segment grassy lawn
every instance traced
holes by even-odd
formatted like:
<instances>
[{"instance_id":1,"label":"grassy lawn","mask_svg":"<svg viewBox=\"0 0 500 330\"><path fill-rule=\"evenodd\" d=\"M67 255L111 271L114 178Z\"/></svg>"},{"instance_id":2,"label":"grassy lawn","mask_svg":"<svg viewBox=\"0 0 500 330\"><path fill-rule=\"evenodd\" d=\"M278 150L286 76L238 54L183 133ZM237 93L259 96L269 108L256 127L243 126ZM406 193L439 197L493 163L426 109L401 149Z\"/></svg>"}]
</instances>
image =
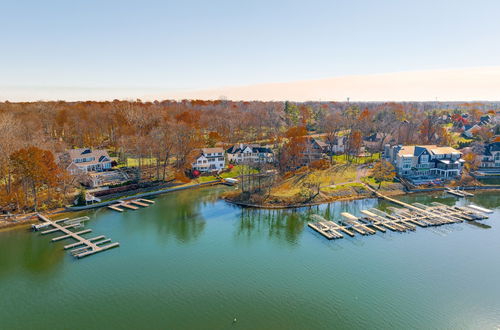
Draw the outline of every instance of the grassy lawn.
<instances>
[{"instance_id":1,"label":"grassy lawn","mask_svg":"<svg viewBox=\"0 0 500 330\"><path fill-rule=\"evenodd\" d=\"M341 185L337 185L333 187L328 187L322 188L322 191L327 192L333 192L338 191L345 190L348 188L364 188L363 184L354 182L352 183L350 183Z\"/></svg>"},{"instance_id":2,"label":"grassy lawn","mask_svg":"<svg viewBox=\"0 0 500 330\"><path fill-rule=\"evenodd\" d=\"M123 164L119 164L118 167L138 167L139 165L139 160L138 158L134 158L128 157L125 163ZM156 165L156 158L152 157L154 158L142 158L142 165Z\"/></svg>"},{"instance_id":3,"label":"grassy lawn","mask_svg":"<svg viewBox=\"0 0 500 330\"><path fill-rule=\"evenodd\" d=\"M366 157L356 157L352 159L352 164L364 164L370 162L375 161L381 158L381 153L375 153L370 156ZM347 164L348 162L345 155L335 155L331 157L333 158L333 159L336 164Z\"/></svg>"},{"instance_id":4,"label":"grassy lawn","mask_svg":"<svg viewBox=\"0 0 500 330\"><path fill-rule=\"evenodd\" d=\"M379 183L372 177L365 177L361 179L364 182L374 187L378 187ZM385 187L394 183L393 181L384 181L381 183L381 187Z\"/></svg>"},{"instance_id":5,"label":"grassy lawn","mask_svg":"<svg viewBox=\"0 0 500 330\"><path fill-rule=\"evenodd\" d=\"M334 190L339 188L335 187L325 187L339 183L347 183L356 179L356 165L350 164L345 164L341 165L337 164L325 170L316 170L312 172L304 173L298 173L289 178L273 189L272 195L279 197L291 197L299 193L306 183L313 178L319 182L320 186L323 187L322 190L330 188ZM355 185L357 183L351 183Z\"/></svg>"}]
</instances>

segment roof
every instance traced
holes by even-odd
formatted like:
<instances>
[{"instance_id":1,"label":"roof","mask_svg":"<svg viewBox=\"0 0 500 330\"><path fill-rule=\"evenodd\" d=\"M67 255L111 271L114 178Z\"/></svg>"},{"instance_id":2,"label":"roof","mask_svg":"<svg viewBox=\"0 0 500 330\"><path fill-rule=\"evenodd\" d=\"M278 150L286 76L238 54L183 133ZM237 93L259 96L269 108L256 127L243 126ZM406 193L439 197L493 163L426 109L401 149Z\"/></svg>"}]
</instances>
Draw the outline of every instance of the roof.
<instances>
[{"instance_id":1,"label":"roof","mask_svg":"<svg viewBox=\"0 0 500 330\"><path fill-rule=\"evenodd\" d=\"M243 152L246 148L250 148L253 153L272 153L272 149L268 147L263 147L258 145L244 144L237 144L239 145L234 145L225 151L230 154L234 154Z\"/></svg>"},{"instance_id":2,"label":"roof","mask_svg":"<svg viewBox=\"0 0 500 330\"><path fill-rule=\"evenodd\" d=\"M430 148L430 151L434 154L436 155L441 154L461 154L459 151L451 147L438 147L434 146L433 148Z\"/></svg>"},{"instance_id":3,"label":"roof","mask_svg":"<svg viewBox=\"0 0 500 330\"><path fill-rule=\"evenodd\" d=\"M451 147L439 147L435 145L420 145L418 146L404 146L399 150L398 155L401 157L420 156L426 149L430 153L434 155L455 154L461 154L459 151Z\"/></svg>"},{"instance_id":4,"label":"roof","mask_svg":"<svg viewBox=\"0 0 500 330\"><path fill-rule=\"evenodd\" d=\"M80 162L76 164L81 165L90 165L112 161L108 154L106 150L86 148L82 148L78 149L71 149L67 151L70 157L72 162L79 158L94 158L92 161Z\"/></svg>"},{"instance_id":5,"label":"roof","mask_svg":"<svg viewBox=\"0 0 500 330\"><path fill-rule=\"evenodd\" d=\"M313 138L312 137L311 142L315 143L314 142L320 146L320 147L325 148L327 147L327 144L324 142L315 138Z\"/></svg>"},{"instance_id":6,"label":"roof","mask_svg":"<svg viewBox=\"0 0 500 330\"><path fill-rule=\"evenodd\" d=\"M490 153L495 152L496 152L500 151L500 142L494 142L485 146L485 150L484 155L489 156L493 155Z\"/></svg>"},{"instance_id":7,"label":"roof","mask_svg":"<svg viewBox=\"0 0 500 330\"><path fill-rule=\"evenodd\" d=\"M224 153L224 149L220 147L216 147L212 148L202 148L201 151L206 154L209 153Z\"/></svg>"}]
</instances>

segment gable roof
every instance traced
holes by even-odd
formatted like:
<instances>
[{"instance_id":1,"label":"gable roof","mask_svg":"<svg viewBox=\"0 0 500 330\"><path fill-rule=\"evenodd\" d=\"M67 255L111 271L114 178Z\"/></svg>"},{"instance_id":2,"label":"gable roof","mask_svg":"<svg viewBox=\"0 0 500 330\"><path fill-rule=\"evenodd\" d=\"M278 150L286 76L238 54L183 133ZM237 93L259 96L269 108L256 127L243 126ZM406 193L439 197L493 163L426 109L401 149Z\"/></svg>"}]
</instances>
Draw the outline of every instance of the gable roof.
<instances>
[{"instance_id":1,"label":"gable roof","mask_svg":"<svg viewBox=\"0 0 500 330\"><path fill-rule=\"evenodd\" d=\"M82 162L77 163L78 166L83 165L87 166L88 165L92 165L105 162L110 162L111 159L106 150L99 149L83 148L78 149L71 149L67 151L72 163L74 163L76 159L85 158L93 158L93 160Z\"/></svg>"},{"instance_id":2,"label":"gable roof","mask_svg":"<svg viewBox=\"0 0 500 330\"><path fill-rule=\"evenodd\" d=\"M253 153L272 153L272 152L271 148L267 147L263 147L258 145L246 144L238 144L232 146L225 151L230 154L234 154L243 152L246 148L250 148Z\"/></svg>"},{"instance_id":3,"label":"gable roof","mask_svg":"<svg viewBox=\"0 0 500 330\"><path fill-rule=\"evenodd\" d=\"M415 146L404 146L398 151L398 155L401 157L419 156L426 151L433 155L456 154L460 154L459 151L451 147L439 147L435 145L419 145Z\"/></svg>"},{"instance_id":4,"label":"gable roof","mask_svg":"<svg viewBox=\"0 0 500 330\"><path fill-rule=\"evenodd\" d=\"M485 146L485 150L484 155L491 156L493 151L494 152L500 151L500 142L494 142Z\"/></svg>"},{"instance_id":5,"label":"gable roof","mask_svg":"<svg viewBox=\"0 0 500 330\"><path fill-rule=\"evenodd\" d=\"M201 151L206 154L209 153L224 153L224 149L220 147L216 147L212 148L202 148Z\"/></svg>"}]
</instances>

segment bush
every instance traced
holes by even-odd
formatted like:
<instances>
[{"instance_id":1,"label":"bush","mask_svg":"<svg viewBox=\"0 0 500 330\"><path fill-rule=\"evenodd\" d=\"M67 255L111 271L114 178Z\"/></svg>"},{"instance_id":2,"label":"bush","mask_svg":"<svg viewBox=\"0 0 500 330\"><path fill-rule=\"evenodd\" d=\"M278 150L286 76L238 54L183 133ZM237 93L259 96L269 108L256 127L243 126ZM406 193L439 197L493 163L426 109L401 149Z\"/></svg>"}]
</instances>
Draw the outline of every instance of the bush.
<instances>
[{"instance_id":1,"label":"bush","mask_svg":"<svg viewBox=\"0 0 500 330\"><path fill-rule=\"evenodd\" d=\"M327 169L330 167L330 163L325 159L320 159L322 160L318 160L311 162L312 163L308 166L312 169L316 169L321 170Z\"/></svg>"}]
</instances>

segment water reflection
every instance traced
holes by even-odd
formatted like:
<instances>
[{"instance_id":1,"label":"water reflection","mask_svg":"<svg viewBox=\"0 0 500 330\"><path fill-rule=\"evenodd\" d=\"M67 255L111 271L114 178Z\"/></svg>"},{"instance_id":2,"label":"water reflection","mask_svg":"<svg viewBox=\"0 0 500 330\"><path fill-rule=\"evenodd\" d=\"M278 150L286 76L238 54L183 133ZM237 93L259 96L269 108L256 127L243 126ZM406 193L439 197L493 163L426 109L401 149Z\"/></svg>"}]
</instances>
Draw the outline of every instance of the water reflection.
<instances>
[{"instance_id":1,"label":"water reflection","mask_svg":"<svg viewBox=\"0 0 500 330\"><path fill-rule=\"evenodd\" d=\"M65 255L64 251L57 246L51 243L46 239L41 238L39 234L29 232L26 230L12 230L14 231L3 232L0 242L0 277L3 277L19 268L23 271L38 275L43 274L50 274L54 272L62 262Z\"/></svg>"},{"instance_id":2,"label":"water reflection","mask_svg":"<svg viewBox=\"0 0 500 330\"><path fill-rule=\"evenodd\" d=\"M298 238L304 229L304 224L308 221L303 212L287 210L276 210L248 209L241 209L240 218L235 235L237 239L245 239L248 241L265 237L294 244L297 242Z\"/></svg>"}]
</instances>

